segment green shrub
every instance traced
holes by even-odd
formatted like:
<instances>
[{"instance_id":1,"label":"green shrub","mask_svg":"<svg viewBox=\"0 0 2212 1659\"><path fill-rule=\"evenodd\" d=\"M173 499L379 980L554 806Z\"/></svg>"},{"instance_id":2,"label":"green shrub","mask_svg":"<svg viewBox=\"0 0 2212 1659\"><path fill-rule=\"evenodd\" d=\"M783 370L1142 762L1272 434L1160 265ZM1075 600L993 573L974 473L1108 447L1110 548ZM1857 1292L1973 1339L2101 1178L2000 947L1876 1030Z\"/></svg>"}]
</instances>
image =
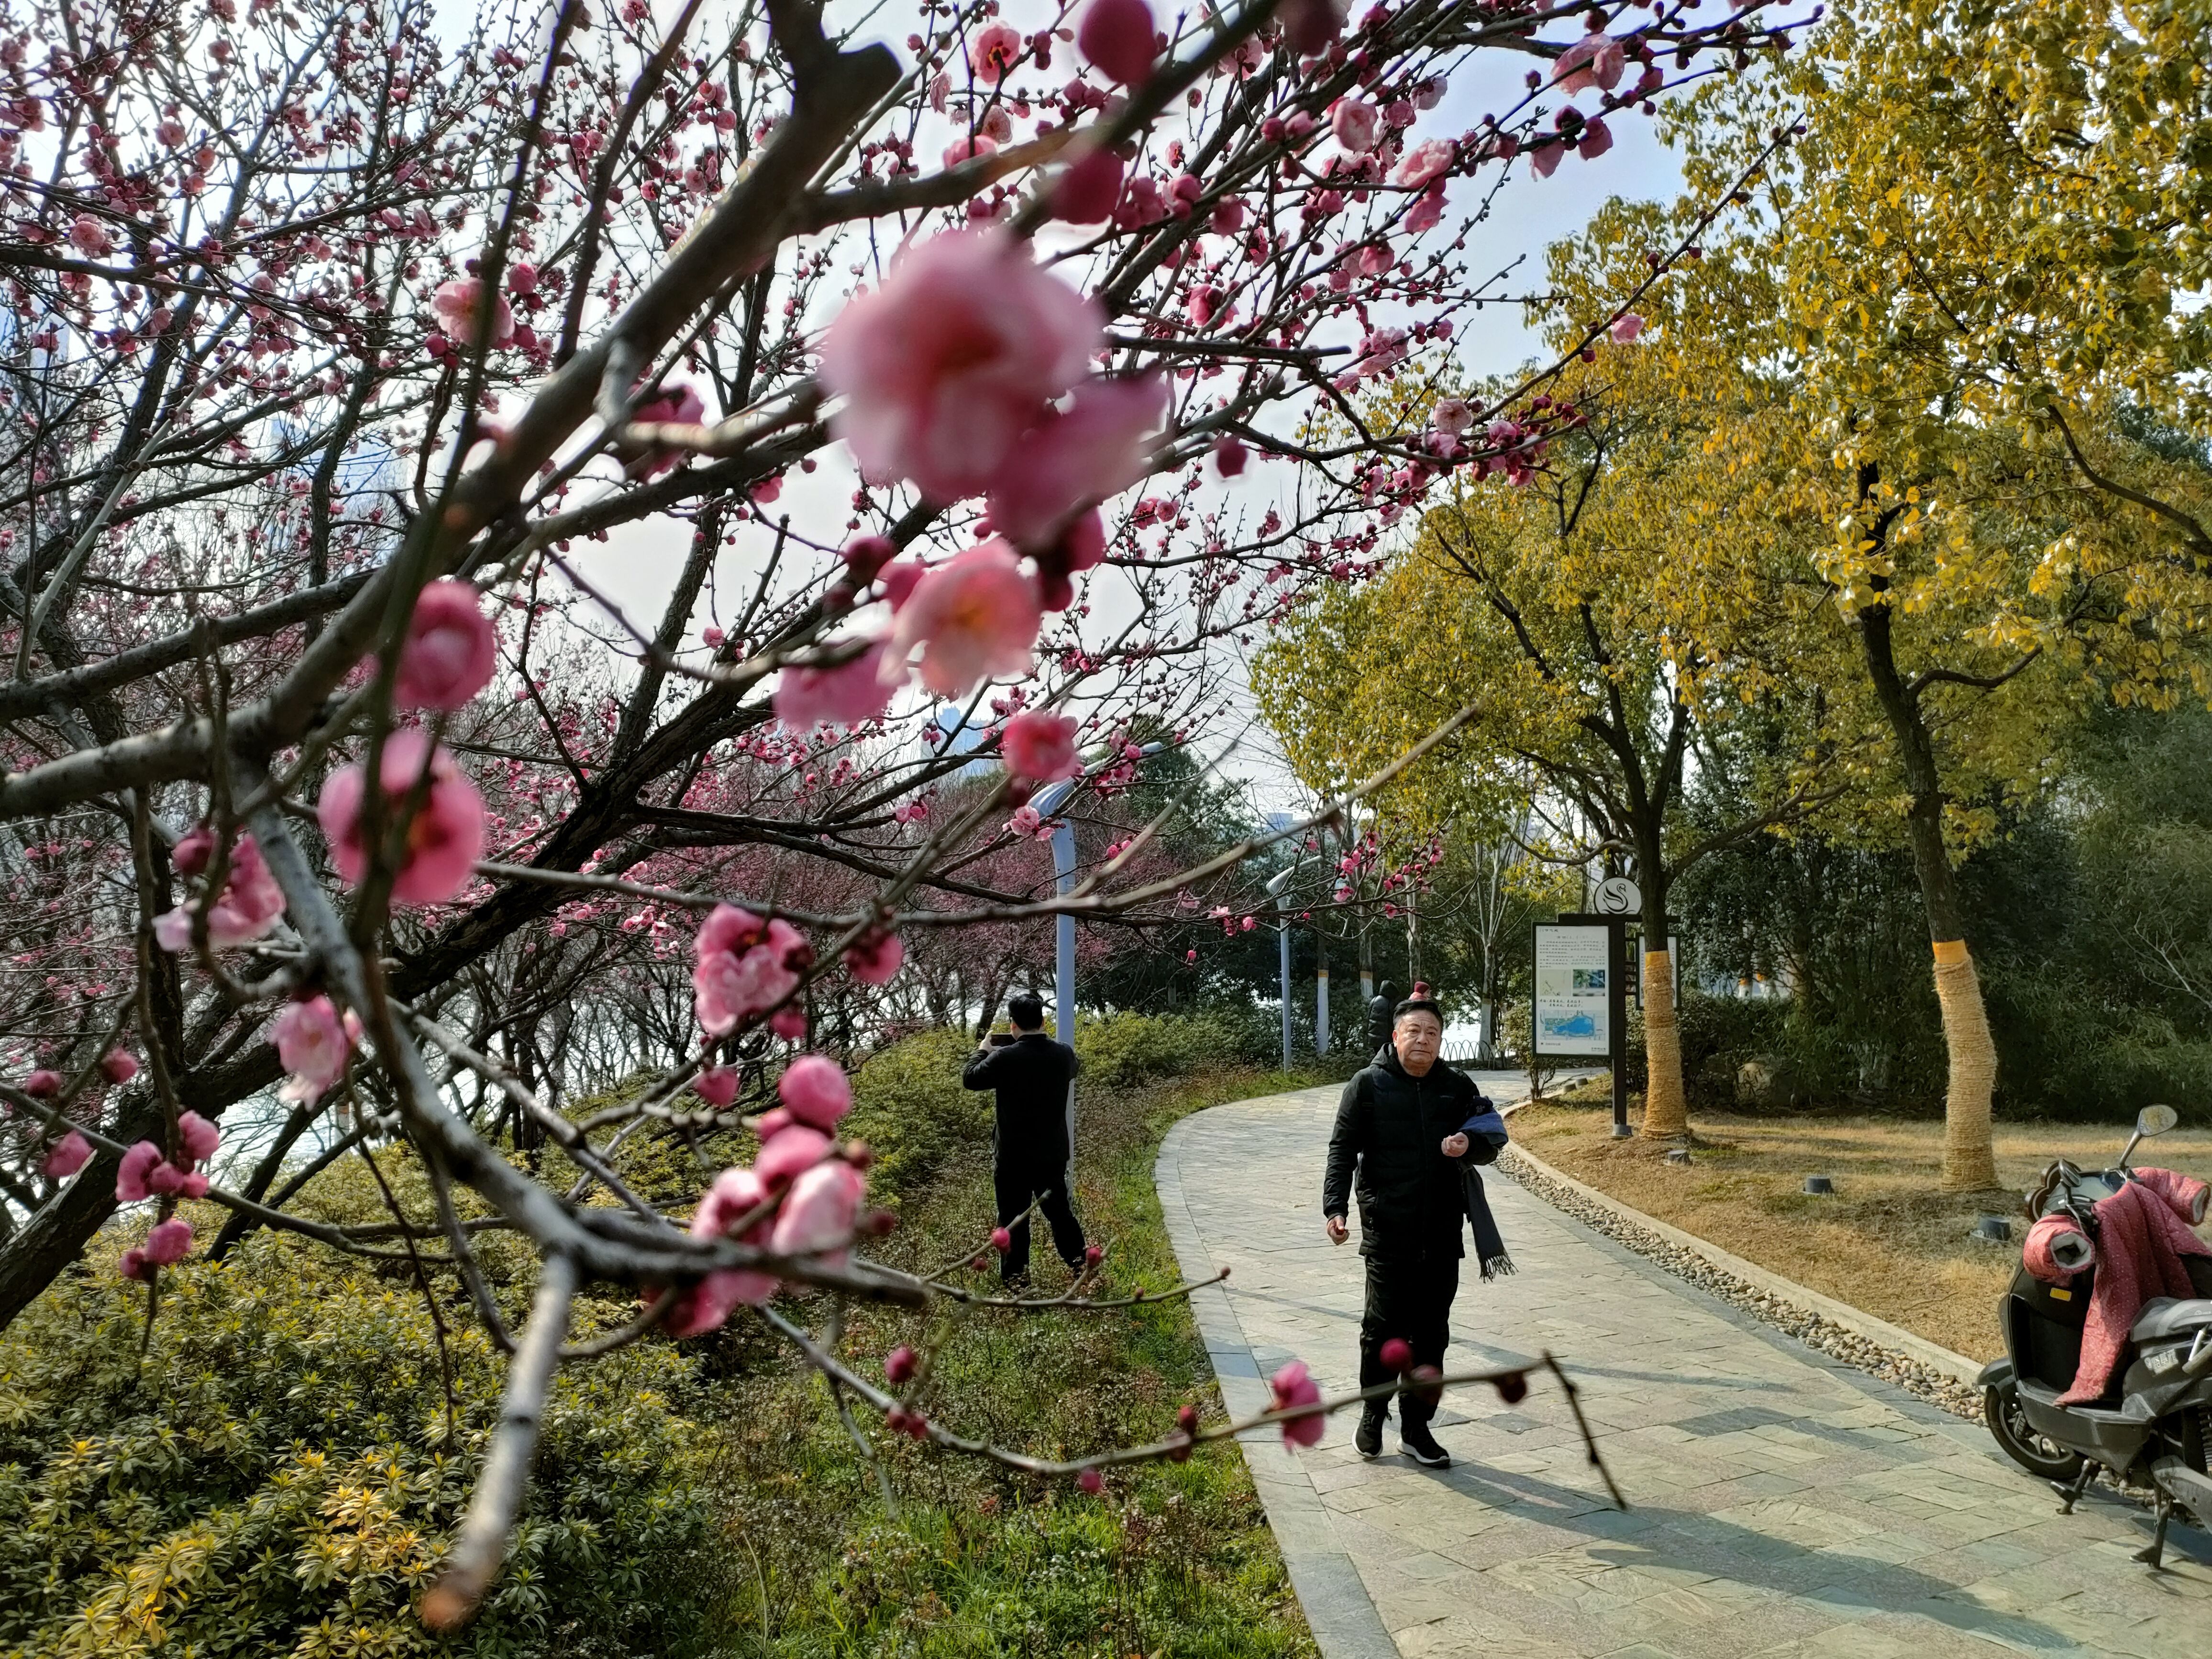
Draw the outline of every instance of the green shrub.
<instances>
[{"instance_id":1,"label":"green shrub","mask_svg":"<svg viewBox=\"0 0 2212 1659\"><path fill-rule=\"evenodd\" d=\"M991 1121L991 1096L963 1089L961 1071L975 1050L973 1039L960 1030L936 1029L921 1031L868 1058L854 1077L854 1109L842 1133L867 1142L876 1155L870 1174L870 1194L881 1201L897 1203L929 1181L950 1155L988 1136Z\"/></svg>"},{"instance_id":2,"label":"green shrub","mask_svg":"<svg viewBox=\"0 0 2212 1659\"><path fill-rule=\"evenodd\" d=\"M1079 1019L1075 1045L1086 1084L1101 1088L1127 1088L1163 1078L1185 1076L1202 1068L1244 1060L1245 1035L1216 1013L1208 1012L1190 1015L1151 1015L1127 1013Z\"/></svg>"},{"instance_id":3,"label":"green shrub","mask_svg":"<svg viewBox=\"0 0 2212 1659\"><path fill-rule=\"evenodd\" d=\"M145 1296L103 1259L67 1273L0 1335L0 1651L13 1656L167 1651L208 1656L696 1654L715 1648L726 1566L691 1408L693 1361L665 1343L644 1344L557 1375L514 1553L478 1620L451 1638L430 1636L412 1612L457 1524L496 1418L504 1363L462 1307L449 1308L445 1349L453 1370L451 1433L437 1332L409 1275L386 1276L293 1237L258 1234L218 1266L203 1262L163 1276L159 1316L142 1360Z\"/></svg>"}]
</instances>

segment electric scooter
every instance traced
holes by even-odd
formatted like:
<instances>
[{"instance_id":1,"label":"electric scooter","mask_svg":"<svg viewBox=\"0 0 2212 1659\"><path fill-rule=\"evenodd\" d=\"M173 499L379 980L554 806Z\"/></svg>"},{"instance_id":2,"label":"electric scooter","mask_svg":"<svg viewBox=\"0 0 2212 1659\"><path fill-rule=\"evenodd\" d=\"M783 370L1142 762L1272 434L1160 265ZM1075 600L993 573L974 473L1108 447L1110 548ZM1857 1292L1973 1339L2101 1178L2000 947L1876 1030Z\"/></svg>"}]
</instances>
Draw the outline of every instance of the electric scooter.
<instances>
[{"instance_id":1,"label":"electric scooter","mask_svg":"<svg viewBox=\"0 0 2212 1659\"><path fill-rule=\"evenodd\" d=\"M2177 1508L2212 1529L2212 1477L2207 1477L2207 1441L2212 1439L2212 1258L2184 1256L2196 1297L2148 1300L2130 1328L2131 1353L2106 1396L2087 1404L2059 1405L2075 1375L2097 1269L2093 1261L2065 1285L2045 1284L2021 1267L1998 1310L2008 1357L1990 1363L1979 1375L1987 1424L2002 1451L2024 1469L2051 1482L2068 1515L2100 1473L2154 1488L2157 1505L2154 1539L2135 1559L2160 1565L2167 1527ZM2102 1171L2083 1171L2063 1159L2052 1164L2027 1203L2030 1223L2063 1209L2093 1231L2094 1202L2116 1193L2130 1176L2130 1159L2138 1143L2173 1128L2178 1116L2167 1105L2145 1107L2116 1166Z\"/></svg>"}]
</instances>

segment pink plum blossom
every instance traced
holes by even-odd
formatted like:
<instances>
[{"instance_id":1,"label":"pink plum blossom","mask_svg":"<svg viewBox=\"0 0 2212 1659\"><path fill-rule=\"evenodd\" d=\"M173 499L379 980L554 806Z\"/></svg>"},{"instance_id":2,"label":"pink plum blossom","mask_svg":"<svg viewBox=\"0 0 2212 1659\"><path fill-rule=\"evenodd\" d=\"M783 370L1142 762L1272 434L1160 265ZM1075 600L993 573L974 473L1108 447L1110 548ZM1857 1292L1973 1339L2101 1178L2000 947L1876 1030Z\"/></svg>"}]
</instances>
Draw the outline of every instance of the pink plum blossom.
<instances>
[{"instance_id":1,"label":"pink plum blossom","mask_svg":"<svg viewBox=\"0 0 2212 1659\"><path fill-rule=\"evenodd\" d=\"M809 1017L803 1003L793 1000L776 1009L769 1017L768 1024L772 1033L777 1036L793 1042L803 1041L807 1035Z\"/></svg>"},{"instance_id":2,"label":"pink plum blossom","mask_svg":"<svg viewBox=\"0 0 2212 1659\"><path fill-rule=\"evenodd\" d=\"M68 234L69 244L78 252L88 257L96 257L109 252L113 243L108 228L99 220L88 214L79 214L73 219Z\"/></svg>"},{"instance_id":3,"label":"pink plum blossom","mask_svg":"<svg viewBox=\"0 0 2212 1659\"><path fill-rule=\"evenodd\" d=\"M99 1061L100 1070L109 1083L119 1085L130 1082L137 1075L140 1066L137 1058L127 1050L119 1048L106 1052Z\"/></svg>"},{"instance_id":4,"label":"pink plum blossom","mask_svg":"<svg viewBox=\"0 0 2212 1659\"><path fill-rule=\"evenodd\" d=\"M220 1131L215 1124L195 1111L186 1110L178 1119L179 1136L185 1156L196 1163L205 1163L213 1157L220 1144Z\"/></svg>"},{"instance_id":5,"label":"pink plum blossom","mask_svg":"<svg viewBox=\"0 0 2212 1659\"><path fill-rule=\"evenodd\" d=\"M118 1201L125 1203L143 1200L151 1194L149 1179L153 1170L164 1164L163 1149L153 1140L141 1140L127 1149L120 1160L117 1176L116 1194Z\"/></svg>"},{"instance_id":6,"label":"pink plum blossom","mask_svg":"<svg viewBox=\"0 0 2212 1659\"><path fill-rule=\"evenodd\" d=\"M664 385L658 396L634 406L630 418L633 424L690 425L700 423L706 411L701 394L690 385ZM686 459L686 452L676 448L653 447L618 444L617 453L624 459L626 477L650 478L672 469Z\"/></svg>"},{"instance_id":7,"label":"pink plum blossom","mask_svg":"<svg viewBox=\"0 0 2212 1659\"><path fill-rule=\"evenodd\" d=\"M1638 338L1644 325L1644 319L1637 313L1629 313L1624 314L1613 322L1609 331L1611 338L1617 343L1630 343Z\"/></svg>"},{"instance_id":8,"label":"pink plum blossom","mask_svg":"<svg viewBox=\"0 0 2212 1659\"><path fill-rule=\"evenodd\" d=\"M742 1021L781 1003L799 985L799 972L811 963L812 952L803 936L781 919L766 921L738 907L719 903L701 927L695 941L695 1002L701 1025L713 1036L725 1036Z\"/></svg>"},{"instance_id":9,"label":"pink plum blossom","mask_svg":"<svg viewBox=\"0 0 2212 1659\"><path fill-rule=\"evenodd\" d=\"M496 636L492 623L481 613L478 589L463 580L442 579L428 584L418 597L398 663L393 690L396 702L402 708L453 711L462 708L489 683L496 665Z\"/></svg>"},{"instance_id":10,"label":"pink plum blossom","mask_svg":"<svg viewBox=\"0 0 2212 1659\"><path fill-rule=\"evenodd\" d=\"M817 1129L789 1121L786 1107L786 1126L767 1138L752 1167L757 1176L771 1189L781 1188L820 1163L831 1149L830 1137Z\"/></svg>"},{"instance_id":11,"label":"pink plum blossom","mask_svg":"<svg viewBox=\"0 0 2212 1659\"><path fill-rule=\"evenodd\" d=\"M210 947L225 949L264 937L285 912L284 898L250 834L240 834L231 845L225 889L208 911L208 936ZM172 864L182 875L195 876L210 866L216 844L211 827L200 825L180 839L172 854ZM191 935L193 905L180 906L154 919L153 927L157 943L165 950L178 952L189 947Z\"/></svg>"},{"instance_id":12,"label":"pink plum blossom","mask_svg":"<svg viewBox=\"0 0 2212 1659\"><path fill-rule=\"evenodd\" d=\"M64 1080L59 1073L51 1068L41 1067L34 1070L25 1079L23 1091L35 1098L49 1099L59 1095L64 1085Z\"/></svg>"},{"instance_id":13,"label":"pink plum blossom","mask_svg":"<svg viewBox=\"0 0 2212 1659\"><path fill-rule=\"evenodd\" d=\"M1025 246L995 228L949 231L908 248L894 264L880 289L854 299L831 324L822 348L818 379L845 403L831 422L872 482L909 479L934 502L951 502L983 489L1043 403L1067 391L1081 376L1103 337L1103 314L1095 303L1037 265Z\"/></svg>"},{"instance_id":14,"label":"pink plum blossom","mask_svg":"<svg viewBox=\"0 0 2212 1659\"><path fill-rule=\"evenodd\" d=\"M942 165L949 170L968 161L994 155L998 148L997 141L984 132L957 137L941 153Z\"/></svg>"},{"instance_id":15,"label":"pink plum blossom","mask_svg":"<svg viewBox=\"0 0 2212 1659\"><path fill-rule=\"evenodd\" d=\"M734 1099L738 1087L739 1077L735 1067L720 1066L702 1070L694 1080L691 1086L695 1093L709 1105L720 1109L727 1108Z\"/></svg>"},{"instance_id":16,"label":"pink plum blossom","mask_svg":"<svg viewBox=\"0 0 2212 1659\"><path fill-rule=\"evenodd\" d=\"M91 1145L80 1132L71 1128L48 1152L41 1166L47 1177L58 1180L73 1175L90 1159L92 1153Z\"/></svg>"},{"instance_id":17,"label":"pink plum blossom","mask_svg":"<svg viewBox=\"0 0 2212 1659\"><path fill-rule=\"evenodd\" d=\"M1052 204L1054 216L1073 224L1097 224L1111 217L1121 195L1124 166L1121 157L1110 148L1102 147L1071 164L1062 172L1053 188Z\"/></svg>"},{"instance_id":18,"label":"pink plum blossom","mask_svg":"<svg viewBox=\"0 0 2212 1659\"><path fill-rule=\"evenodd\" d=\"M1609 128L1602 118L1593 118L1582 126L1576 141L1577 152L1585 160L1593 160L1610 150L1613 142Z\"/></svg>"},{"instance_id":19,"label":"pink plum blossom","mask_svg":"<svg viewBox=\"0 0 2212 1659\"><path fill-rule=\"evenodd\" d=\"M851 660L831 667L787 666L781 672L772 702L778 719L795 731L809 731L819 725L857 726L882 714L897 689L897 678L884 673L884 641L877 640Z\"/></svg>"},{"instance_id":20,"label":"pink plum blossom","mask_svg":"<svg viewBox=\"0 0 2212 1659\"><path fill-rule=\"evenodd\" d=\"M478 278L468 277L444 283L435 290L430 307L442 333L457 345L472 345L477 324L477 310L483 301L484 285ZM504 295L491 294L490 343L497 347L509 343L514 335L514 323L512 310Z\"/></svg>"},{"instance_id":21,"label":"pink plum blossom","mask_svg":"<svg viewBox=\"0 0 2212 1659\"><path fill-rule=\"evenodd\" d=\"M1113 81L1127 86L1140 86L1151 78L1157 55L1157 32L1153 15L1146 0L1091 0L1077 28L1077 46L1083 57Z\"/></svg>"},{"instance_id":22,"label":"pink plum blossom","mask_svg":"<svg viewBox=\"0 0 2212 1659\"><path fill-rule=\"evenodd\" d=\"M848 1079L835 1061L818 1054L805 1054L793 1060L778 1083L778 1095L795 1121L828 1133L852 1108L852 1091Z\"/></svg>"},{"instance_id":23,"label":"pink plum blossom","mask_svg":"<svg viewBox=\"0 0 2212 1659\"><path fill-rule=\"evenodd\" d=\"M1465 400L1455 398L1439 398L1431 410L1431 424L1436 430L1455 436L1463 434L1470 429L1475 418L1474 411Z\"/></svg>"},{"instance_id":24,"label":"pink plum blossom","mask_svg":"<svg viewBox=\"0 0 2212 1659\"><path fill-rule=\"evenodd\" d=\"M1351 154L1363 155L1374 149L1380 132L1382 120L1375 106L1361 99L1348 96L1339 100L1330 111L1331 132L1338 143Z\"/></svg>"},{"instance_id":25,"label":"pink plum blossom","mask_svg":"<svg viewBox=\"0 0 2212 1659\"><path fill-rule=\"evenodd\" d=\"M1534 145L1530 151L1530 165L1534 176L1540 179L1549 178L1555 171L1568 149L1564 140Z\"/></svg>"},{"instance_id":26,"label":"pink plum blossom","mask_svg":"<svg viewBox=\"0 0 2212 1659\"><path fill-rule=\"evenodd\" d=\"M1020 32L1007 23L995 21L977 32L969 43L969 64L976 76L987 84L995 85L1004 79L1024 53L1024 40Z\"/></svg>"},{"instance_id":27,"label":"pink plum blossom","mask_svg":"<svg viewBox=\"0 0 2212 1659\"><path fill-rule=\"evenodd\" d=\"M1431 184L1408 210L1403 222L1404 228L1410 234L1418 235L1433 228L1441 222L1447 200L1444 184L1440 180Z\"/></svg>"},{"instance_id":28,"label":"pink plum blossom","mask_svg":"<svg viewBox=\"0 0 2212 1659\"><path fill-rule=\"evenodd\" d=\"M1273 1396L1272 1409L1279 1410L1318 1403L1322 1395L1305 1364L1295 1358L1279 1369L1269 1381ZM1281 1427L1285 1444L1308 1447L1316 1444L1325 1433L1325 1419L1316 1413L1285 1422Z\"/></svg>"},{"instance_id":29,"label":"pink plum blossom","mask_svg":"<svg viewBox=\"0 0 2212 1659\"><path fill-rule=\"evenodd\" d=\"M428 780L427 796L408 825L402 864L391 888L393 900L404 905L428 905L450 900L467 884L483 842L483 798L442 746L434 747L425 732L410 728L392 731L385 739L380 769L386 825L408 800L427 767ZM318 801L317 816L339 874L349 884L362 881L371 863L362 823L366 789L364 762L337 771L325 783Z\"/></svg>"},{"instance_id":30,"label":"pink plum blossom","mask_svg":"<svg viewBox=\"0 0 2212 1659\"><path fill-rule=\"evenodd\" d=\"M887 931L866 935L844 952L843 962L853 978L862 984L883 986L896 975L903 962L903 945L896 934Z\"/></svg>"},{"instance_id":31,"label":"pink plum blossom","mask_svg":"<svg viewBox=\"0 0 2212 1659\"><path fill-rule=\"evenodd\" d=\"M679 1293L665 1322L671 1334L683 1339L720 1327L738 1305L762 1305L774 1294L777 1282L772 1275L751 1270L732 1269L711 1272L701 1283ZM769 1194L754 1170L732 1168L718 1176L695 1212L689 1231L698 1238L734 1237L746 1217L759 1211ZM741 1243L763 1244L771 1223L764 1215L744 1230Z\"/></svg>"},{"instance_id":32,"label":"pink plum blossom","mask_svg":"<svg viewBox=\"0 0 2212 1659\"><path fill-rule=\"evenodd\" d=\"M276 1017L273 1036L280 1060L290 1077L279 1095L286 1101L310 1104L343 1079L349 1057L358 1040L358 1020L349 1013L342 1017L327 995L291 1003Z\"/></svg>"},{"instance_id":33,"label":"pink plum blossom","mask_svg":"<svg viewBox=\"0 0 2212 1659\"><path fill-rule=\"evenodd\" d=\"M1391 175L1394 183L1408 187L1425 187L1449 171L1455 161L1455 149L1449 140L1431 139L1415 147L1398 165Z\"/></svg>"},{"instance_id":34,"label":"pink plum blossom","mask_svg":"<svg viewBox=\"0 0 2212 1659\"><path fill-rule=\"evenodd\" d=\"M866 1188L865 1176L842 1159L817 1164L796 1178L778 1213L769 1245L775 1254L787 1256L832 1252L836 1260L849 1242Z\"/></svg>"},{"instance_id":35,"label":"pink plum blossom","mask_svg":"<svg viewBox=\"0 0 2212 1659\"><path fill-rule=\"evenodd\" d=\"M124 1279L143 1281L151 1278L145 1253L143 1249L134 1247L125 1251L118 1262L118 1272Z\"/></svg>"},{"instance_id":36,"label":"pink plum blossom","mask_svg":"<svg viewBox=\"0 0 2212 1659\"><path fill-rule=\"evenodd\" d=\"M1017 554L1005 540L994 537L924 574L896 617L884 671L896 674L919 650L919 677L924 687L940 697L961 699L988 678L1028 674L1043 615L1036 586L1020 568Z\"/></svg>"},{"instance_id":37,"label":"pink plum blossom","mask_svg":"<svg viewBox=\"0 0 2212 1659\"><path fill-rule=\"evenodd\" d=\"M190 1224L180 1218L173 1217L152 1227L143 1248L145 1261L158 1266L173 1265L184 1260L190 1251L192 1240L192 1230Z\"/></svg>"},{"instance_id":38,"label":"pink plum blossom","mask_svg":"<svg viewBox=\"0 0 2212 1659\"><path fill-rule=\"evenodd\" d=\"M1077 389L1066 413L1050 413L1017 443L991 482L988 503L994 529L1023 549L1032 551L1050 543L1076 514L1127 489L1145 477L1169 401L1165 380L1150 377L1093 380Z\"/></svg>"},{"instance_id":39,"label":"pink plum blossom","mask_svg":"<svg viewBox=\"0 0 2212 1659\"><path fill-rule=\"evenodd\" d=\"M1556 60L1553 71L1556 88L1570 95L1589 88L1609 91L1620 81L1625 70L1626 52L1623 42L1603 33L1590 33L1574 43Z\"/></svg>"},{"instance_id":40,"label":"pink plum blossom","mask_svg":"<svg viewBox=\"0 0 2212 1659\"><path fill-rule=\"evenodd\" d=\"M1350 9L1350 0L1284 0L1276 15L1293 50L1308 57L1319 53L1340 35Z\"/></svg>"},{"instance_id":41,"label":"pink plum blossom","mask_svg":"<svg viewBox=\"0 0 2212 1659\"><path fill-rule=\"evenodd\" d=\"M1031 783L1045 783L1073 776L1082 769L1074 743L1079 724L1074 719L1034 709L1017 715L1008 721L1001 739L1001 753L1008 772Z\"/></svg>"}]
</instances>

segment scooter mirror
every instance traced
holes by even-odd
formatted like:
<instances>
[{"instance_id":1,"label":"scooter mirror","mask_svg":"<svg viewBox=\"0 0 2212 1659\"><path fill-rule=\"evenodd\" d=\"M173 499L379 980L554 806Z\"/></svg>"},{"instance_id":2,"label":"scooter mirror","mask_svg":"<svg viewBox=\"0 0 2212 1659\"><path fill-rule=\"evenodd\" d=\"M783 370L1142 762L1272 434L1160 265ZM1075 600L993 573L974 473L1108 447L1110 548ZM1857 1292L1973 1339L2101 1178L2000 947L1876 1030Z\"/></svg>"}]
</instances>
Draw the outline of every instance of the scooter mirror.
<instances>
[{"instance_id":1,"label":"scooter mirror","mask_svg":"<svg viewBox=\"0 0 2212 1659\"><path fill-rule=\"evenodd\" d=\"M2139 1137L2148 1138L2162 1134L2172 1129L2178 1122L2178 1114L2172 1107L2163 1104L2154 1104L2145 1107L2139 1115L2136 1132Z\"/></svg>"}]
</instances>

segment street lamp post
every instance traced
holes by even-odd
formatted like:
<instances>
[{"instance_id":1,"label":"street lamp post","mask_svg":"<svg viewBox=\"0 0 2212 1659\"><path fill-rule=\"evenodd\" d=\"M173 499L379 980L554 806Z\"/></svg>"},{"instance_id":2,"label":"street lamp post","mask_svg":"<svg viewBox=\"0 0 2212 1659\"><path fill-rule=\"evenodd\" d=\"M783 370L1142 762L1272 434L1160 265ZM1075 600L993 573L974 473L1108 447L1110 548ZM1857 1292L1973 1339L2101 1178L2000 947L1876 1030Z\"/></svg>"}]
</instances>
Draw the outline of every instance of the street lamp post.
<instances>
[{"instance_id":1,"label":"street lamp post","mask_svg":"<svg viewBox=\"0 0 2212 1659\"><path fill-rule=\"evenodd\" d=\"M1291 1069L1292 1055L1292 1012L1289 925L1282 893L1297 868L1295 863L1266 882L1265 888L1276 907L1279 938L1279 967L1281 1019L1282 1069L1286 1073Z\"/></svg>"}]
</instances>

